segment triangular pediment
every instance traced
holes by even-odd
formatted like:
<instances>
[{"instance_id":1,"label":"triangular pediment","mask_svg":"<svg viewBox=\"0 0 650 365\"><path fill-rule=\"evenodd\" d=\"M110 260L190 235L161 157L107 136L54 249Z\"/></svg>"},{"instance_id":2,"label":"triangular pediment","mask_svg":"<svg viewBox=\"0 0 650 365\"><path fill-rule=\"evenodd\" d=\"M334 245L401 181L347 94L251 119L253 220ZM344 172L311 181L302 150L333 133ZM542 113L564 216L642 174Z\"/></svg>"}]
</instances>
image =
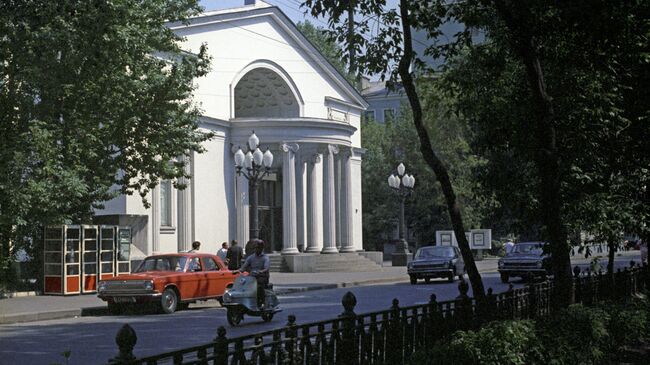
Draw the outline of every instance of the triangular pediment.
<instances>
[{"instance_id":1,"label":"triangular pediment","mask_svg":"<svg viewBox=\"0 0 650 365\"><path fill-rule=\"evenodd\" d=\"M192 18L185 23L171 23L167 26L182 35L189 33L218 31L231 30L239 34L248 33L257 39L251 42L265 42L271 44L276 43L279 47L284 44L300 50L301 57L314 68L313 74L325 79L339 90L340 97L360 109L365 109L368 105L360 94L326 59L297 28L289 18L277 7L265 4L261 6L252 6L208 12ZM274 31L268 34L255 29L254 25L265 22L271 24ZM229 53L225 48L222 53L216 51L213 55L214 61L219 61L220 57L228 59ZM255 44L237 44L236 47L249 47L254 52ZM259 58L274 59L267 55L263 55Z\"/></svg>"}]
</instances>

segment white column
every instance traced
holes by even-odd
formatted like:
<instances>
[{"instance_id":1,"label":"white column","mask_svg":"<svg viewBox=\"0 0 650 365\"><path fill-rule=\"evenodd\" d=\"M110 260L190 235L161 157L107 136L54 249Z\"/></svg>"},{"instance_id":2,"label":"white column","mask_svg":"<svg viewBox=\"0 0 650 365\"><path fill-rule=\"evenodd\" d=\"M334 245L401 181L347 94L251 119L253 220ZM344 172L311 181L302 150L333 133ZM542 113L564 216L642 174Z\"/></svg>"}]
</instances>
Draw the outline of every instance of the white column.
<instances>
[{"instance_id":1,"label":"white column","mask_svg":"<svg viewBox=\"0 0 650 365\"><path fill-rule=\"evenodd\" d=\"M152 190L151 213L152 243L152 250L149 254L156 254L160 252L160 226L161 222L160 211L160 186L156 184L156 187Z\"/></svg>"},{"instance_id":2,"label":"white column","mask_svg":"<svg viewBox=\"0 0 650 365\"><path fill-rule=\"evenodd\" d=\"M306 246L306 185L305 181L306 169L305 167L306 163L306 159L301 154L296 159L295 171L296 173L296 206L297 222L296 220L297 228L297 246L305 250Z\"/></svg>"},{"instance_id":3,"label":"white column","mask_svg":"<svg viewBox=\"0 0 650 365\"><path fill-rule=\"evenodd\" d=\"M340 154L334 158L334 178L335 200L335 214L336 220L335 224L336 228L336 236L335 240L337 249L341 250L340 249L342 245L342 231L341 227L342 223L341 217L342 213L342 208L341 204L342 200L341 195L342 194L341 187L341 180L342 176L341 172L341 163Z\"/></svg>"},{"instance_id":4,"label":"white column","mask_svg":"<svg viewBox=\"0 0 650 365\"><path fill-rule=\"evenodd\" d=\"M322 199L323 189L322 184L323 180L322 175L322 170L321 155L317 153L312 156L308 161L307 198L307 218L308 222L307 226L307 247L306 252L320 252L323 245L322 215L323 211Z\"/></svg>"},{"instance_id":5,"label":"white column","mask_svg":"<svg viewBox=\"0 0 650 365\"><path fill-rule=\"evenodd\" d=\"M324 165L323 182L324 186L323 199L323 210L324 220L323 224L324 232L324 245L322 253L338 253L336 246L336 222L335 183L334 179L335 171L334 160L335 156L338 152L338 147L335 145L328 145L324 155Z\"/></svg>"},{"instance_id":6,"label":"white column","mask_svg":"<svg viewBox=\"0 0 650 365\"><path fill-rule=\"evenodd\" d=\"M240 247L245 247L246 243L248 242L250 233L249 230L249 222L250 216L249 207L250 209L249 200L249 184L247 179L243 175L238 175L236 178L236 197L237 225L237 240Z\"/></svg>"},{"instance_id":7,"label":"white column","mask_svg":"<svg viewBox=\"0 0 650 365\"><path fill-rule=\"evenodd\" d=\"M342 234L342 243L341 252L354 252L356 251L354 243L353 230L353 216L352 191L352 178L351 155L351 151L347 150L345 153L341 154L342 163L341 196L341 220L343 233Z\"/></svg>"},{"instance_id":8,"label":"white column","mask_svg":"<svg viewBox=\"0 0 650 365\"><path fill-rule=\"evenodd\" d=\"M296 225L297 221L296 206L296 187L295 164L295 154L300 146L294 143L290 144L284 143L279 147L283 154L283 208L283 247L282 254L296 254L300 252L297 249L297 229Z\"/></svg>"},{"instance_id":9,"label":"white column","mask_svg":"<svg viewBox=\"0 0 650 365\"><path fill-rule=\"evenodd\" d=\"M179 179L181 184L185 185L184 189L177 192L177 223L178 229L177 242L178 252L190 250L193 239L192 224L192 190L191 181L188 177ZM190 176L191 170L192 158L184 157L185 163L185 173Z\"/></svg>"}]
</instances>

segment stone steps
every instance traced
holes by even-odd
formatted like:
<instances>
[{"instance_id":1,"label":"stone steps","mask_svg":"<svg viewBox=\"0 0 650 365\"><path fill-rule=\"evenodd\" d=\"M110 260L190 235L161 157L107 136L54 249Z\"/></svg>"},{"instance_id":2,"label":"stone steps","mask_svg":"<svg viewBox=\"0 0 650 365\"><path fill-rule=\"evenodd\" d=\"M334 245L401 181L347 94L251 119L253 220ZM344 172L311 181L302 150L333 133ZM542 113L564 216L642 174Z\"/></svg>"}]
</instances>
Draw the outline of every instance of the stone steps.
<instances>
[{"instance_id":1,"label":"stone steps","mask_svg":"<svg viewBox=\"0 0 650 365\"><path fill-rule=\"evenodd\" d=\"M314 254L315 261L312 267L312 272L374 272L381 271L382 267L373 261L362 256L356 253L344 253L340 254ZM284 259L280 254L269 254L271 265L271 272L289 272L289 268Z\"/></svg>"},{"instance_id":2,"label":"stone steps","mask_svg":"<svg viewBox=\"0 0 650 365\"><path fill-rule=\"evenodd\" d=\"M270 262L270 271L273 272L289 272L289 269L286 263L280 254L269 254Z\"/></svg>"}]
</instances>

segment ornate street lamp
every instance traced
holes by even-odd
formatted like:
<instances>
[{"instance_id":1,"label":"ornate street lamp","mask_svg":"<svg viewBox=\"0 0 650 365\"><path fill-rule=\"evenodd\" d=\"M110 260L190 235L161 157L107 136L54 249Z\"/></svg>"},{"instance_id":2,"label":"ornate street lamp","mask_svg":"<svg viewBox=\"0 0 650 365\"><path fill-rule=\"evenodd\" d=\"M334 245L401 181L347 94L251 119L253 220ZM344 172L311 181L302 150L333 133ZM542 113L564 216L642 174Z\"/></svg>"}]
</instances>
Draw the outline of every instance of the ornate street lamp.
<instances>
[{"instance_id":1,"label":"ornate street lamp","mask_svg":"<svg viewBox=\"0 0 650 365\"><path fill-rule=\"evenodd\" d=\"M273 161L273 155L268 148L263 153L259 147L259 138L253 132L248 139L247 152L244 152L240 146L234 155L235 165L238 175L244 176L249 182L249 189L251 196L251 206L253 211L252 220L250 227L250 240L254 240L259 239L259 223L258 200L258 190L260 183L264 176L268 175Z\"/></svg>"},{"instance_id":2,"label":"ornate street lamp","mask_svg":"<svg viewBox=\"0 0 650 365\"><path fill-rule=\"evenodd\" d=\"M406 266L408 262L408 244L405 238L406 226L405 228L404 207L406 198L412 193L416 179L411 175L405 174L405 167L403 163L400 163L397 168L397 175L391 174L388 179L388 184L390 186L400 199L400 204L399 225L398 229L399 235L399 241L392 256L392 262L393 266Z\"/></svg>"}]
</instances>

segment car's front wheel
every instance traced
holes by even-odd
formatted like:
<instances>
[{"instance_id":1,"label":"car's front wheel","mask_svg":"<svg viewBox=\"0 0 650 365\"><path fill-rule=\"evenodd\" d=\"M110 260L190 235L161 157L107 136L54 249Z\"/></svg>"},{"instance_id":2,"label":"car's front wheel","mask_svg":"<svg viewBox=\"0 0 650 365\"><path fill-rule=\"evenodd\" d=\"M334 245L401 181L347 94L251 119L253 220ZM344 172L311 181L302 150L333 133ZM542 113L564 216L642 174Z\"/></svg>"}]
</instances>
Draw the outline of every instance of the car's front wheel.
<instances>
[{"instance_id":1,"label":"car's front wheel","mask_svg":"<svg viewBox=\"0 0 650 365\"><path fill-rule=\"evenodd\" d=\"M410 282L412 285L416 285L417 283L417 277L413 275L411 275L410 278Z\"/></svg>"},{"instance_id":2,"label":"car's front wheel","mask_svg":"<svg viewBox=\"0 0 650 365\"><path fill-rule=\"evenodd\" d=\"M509 279L509 275L506 273L501 273L500 276L501 282L504 283L508 283Z\"/></svg>"},{"instance_id":3,"label":"car's front wheel","mask_svg":"<svg viewBox=\"0 0 650 365\"><path fill-rule=\"evenodd\" d=\"M169 314L174 313L178 307L179 299L176 291L171 288L166 288L161 297L161 308L164 313Z\"/></svg>"}]
</instances>

